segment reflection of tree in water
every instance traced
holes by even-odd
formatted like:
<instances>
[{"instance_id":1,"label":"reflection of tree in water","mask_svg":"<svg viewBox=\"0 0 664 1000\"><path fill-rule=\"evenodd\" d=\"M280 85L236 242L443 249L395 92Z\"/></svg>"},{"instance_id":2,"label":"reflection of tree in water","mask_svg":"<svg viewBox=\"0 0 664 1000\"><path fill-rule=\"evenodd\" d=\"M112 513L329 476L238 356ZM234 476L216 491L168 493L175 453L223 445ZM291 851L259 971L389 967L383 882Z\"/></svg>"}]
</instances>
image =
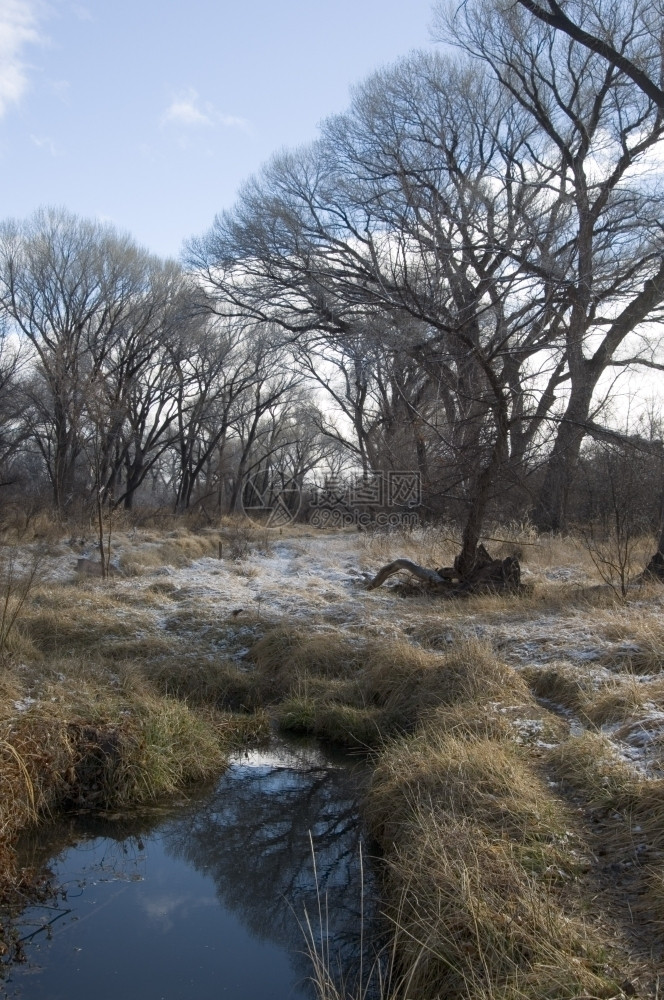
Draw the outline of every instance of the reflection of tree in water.
<instances>
[{"instance_id":1,"label":"reflection of tree in water","mask_svg":"<svg viewBox=\"0 0 664 1000\"><path fill-rule=\"evenodd\" d=\"M324 926L333 959L348 979L359 958L361 919L360 855L362 836L357 807L359 774L353 768L327 765L309 755L309 760L284 764L258 758L232 767L207 802L167 827L165 834L167 849L212 877L221 900L258 936L269 939L297 955L306 967L304 978L311 972L303 957L304 943L302 930L305 908L319 941L318 902L312 855L313 848ZM370 938L372 883L365 866L364 888L365 938Z\"/></svg>"},{"instance_id":2,"label":"reflection of tree in water","mask_svg":"<svg viewBox=\"0 0 664 1000\"><path fill-rule=\"evenodd\" d=\"M122 875L133 874L133 864L143 858L143 840L160 833L167 851L212 878L221 902L258 937L268 939L291 954L298 979L305 981L311 974L302 927L306 908L318 943L321 938L312 854L313 847L324 924L333 970L340 969L349 987L359 966L361 897L360 852L363 839L356 806L365 769L333 765L314 751L295 752L284 750L278 757L253 754L231 768L213 791L199 791L184 810L180 806L175 814L167 807L109 817L91 815L66 818L63 822L26 835L21 846L21 862L38 870L74 845L108 838L109 846L103 863ZM365 901L364 968L370 967L373 956L371 937L373 882L365 864L364 893ZM16 939L31 934L36 918L28 911L10 916ZM54 894L72 887L53 881ZM69 913L67 900L60 903L63 914Z\"/></svg>"}]
</instances>

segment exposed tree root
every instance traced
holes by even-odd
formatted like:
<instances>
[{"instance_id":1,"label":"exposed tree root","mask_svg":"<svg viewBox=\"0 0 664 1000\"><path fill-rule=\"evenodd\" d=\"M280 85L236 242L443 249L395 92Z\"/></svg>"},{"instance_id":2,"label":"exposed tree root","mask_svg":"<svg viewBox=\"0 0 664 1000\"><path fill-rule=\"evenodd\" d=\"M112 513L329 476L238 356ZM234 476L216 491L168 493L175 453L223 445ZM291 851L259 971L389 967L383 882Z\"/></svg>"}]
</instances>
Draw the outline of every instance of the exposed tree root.
<instances>
[{"instance_id":1,"label":"exposed tree root","mask_svg":"<svg viewBox=\"0 0 664 1000\"><path fill-rule=\"evenodd\" d=\"M430 590L442 596L457 597L490 592L501 593L518 593L524 589L520 579L520 565L517 557L511 556L503 560L492 559L484 546L480 544L471 571L462 576L459 571L458 558L453 566L432 570L420 566L407 559L398 559L384 566L367 585L368 590L376 589L391 576L402 570L407 571L428 585Z\"/></svg>"}]
</instances>

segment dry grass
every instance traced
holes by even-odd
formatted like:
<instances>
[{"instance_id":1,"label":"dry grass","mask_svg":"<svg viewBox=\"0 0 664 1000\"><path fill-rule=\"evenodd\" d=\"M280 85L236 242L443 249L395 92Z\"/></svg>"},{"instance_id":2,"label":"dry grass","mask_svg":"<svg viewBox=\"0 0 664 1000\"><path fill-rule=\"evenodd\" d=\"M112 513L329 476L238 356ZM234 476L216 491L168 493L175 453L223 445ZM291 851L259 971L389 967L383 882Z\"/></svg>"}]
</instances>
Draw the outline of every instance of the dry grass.
<instances>
[{"instance_id":1,"label":"dry grass","mask_svg":"<svg viewBox=\"0 0 664 1000\"><path fill-rule=\"evenodd\" d=\"M55 517L49 512L32 510L17 506L5 506L0 517L0 538L3 544L17 544L26 545L36 543L53 543L59 540L67 530L66 525Z\"/></svg>"},{"instance_id":2,"label":"dry grass","mask_svg":"<svg viewBox=\"0 0 664 1000\"><path fill-rule=\"evenodd\" d=\"M620 675L605 679L585 675L568 664L557 664L544 668L526 668L520 674L528 683L535 696L572 711L584 724L593 727L613 725L612 740L629 740L630 730L648 729L648 719L655 713L664 711L664 678L643 681L638 675ZM658 741L656 735L650 740L656 752ZM604 744L609 745L608 737L603 737Z\"/></svg>"},{"instance_id":3,"label":"dry grass","mask_svg":"<svg viewBox=\"0 0 664 1000\"><path fill-rule=\"evenodd\" d=\"M267 628L265 634L251 649L251 660L262 673L276 682L286 676L287 682L296 681L304 674L324 676L349 676L361 668L364 657L361 645L330 629L318 632L311 632L299 627L278 624Z\"/></svg>"},{"instance_id":4,"label":"dry grass","mask_svg":"<svg viewBox=\"0 0 664 1000\"><path fill-rule=\"evenodd\" d=\"M243 723L235 717L210 710L195 710L184 702L158 693L128 664L117 674L107 675L99 665L59 661L41 680L41 697L9 718L6 711L0 725L0 782L3 792L0 802L0 839L6 864L12 864L11 837L24 826L63 807L106 808L133 805L164 796L220 772L229 751L250 736L256 738L267 731L265 717L255 716ZM11 880L12 870L0 870L0 880ZM18 684L5 691L10 697L19 691Z\"/></svg>"},{"instance_id":5,"label":"dry grass","mask_svg":"<svg viewBox=\"0 0 664 1000\"><path fill-rule=\"evenodd\" d=\"M262 705L255 679L252 674L233 661L221 658L203 659L195 656L175 658L170 656L159 659L145 669L146 674L160 691L195 704L213 706L239 712L255 711Z\"/></svg>"},{"instance_id":6,"label":"dry grass","mask_svg":"<svg viewBox=\"0 0 664 1000\"><path fill-rule=\"evenodd\" d=\"M389 853L389 864L400 966L409 991L403 995L425 1000L443 997L468 998L474 1000L534 1000L616 996L617 984L606 974L602 946L578 918L565 911L546 877L531 874L519 844L489 836L461 817L420 809L415 811L399 848Z\"/></svg>"},{"instance_id":7,"label":"dry grass","mask_svg":"<svg viewBox=\"0 0 664 1000\"><path fill-rule=\"evenodd\" d=\"M386 893L394 923L397 961L391 995L427 1000L446 996L519 1000L544 997L611 996L615 991L598 934L583 923L581 902L570 888L580 869L580 843L571 852L573 817L535 766L543 751L522 738L530 723L560 740L563 722L547 720L530 695L525 679L497 659L487 644L476 640L448 643L445 654L395 639L357 641L329 633L315 635L278 626L270 631L251 649L258 671L271 680L281 726L325 736L352 746L373 746L380 750L366 809L370 830L382 846L388 866ZM386 742L386 735L397 732L413 734Z\"/></svg>"},{"instance_id":8,"label":"dry grass","mask_svg":"<svg viewBox=\"0 0 664 1000\"><path fill-rule=\"evenodd\" d=\"M137 539L135 544L127 546L128 550L124 552L120 560L121 569L127 575L140 575L165 566L182 567L199 558L217 556L220 536L217 531L194 533L182 528L170 532L164 537L148 540L144 537Z\"/></svg>"},{"instance_id":9,"label":"dry grass","mask_svg":"<svg viewBox=\"0 0 664 1000\"><path fill-rule=\"evenodd\" d=\"M482 540L495 559L516 555L524 567L541 582L546 582L550 571L558 567L573 567L577 587L581 584L602 582L585 543L579 535L538 535L534 528L527 523L489 526ZM396 558L395 553L431 568L451 566L460 549L460 537L456 529L448 525L431 525L408 531L367 532L359 536L362 550L372 561L388 562ZM642 547L645 555L652 540L644 539Z\"/></svg>"},{"instance_id":10,"label":"dry grass","mask_svg":"<svg viewBox=\"0 0 664 1000\"><path fill-rule=\"evenodd\" d=\"M496 659L488 645L477 640L462 640L443 654L413 645L402 639L351 639L331 631L308 633L299 628L278 625L267 629L265 635L251 647L250 656L257 669L255 680L262 698L280 705L277 718L284 728L330 738L346 744L375 746L388 735L411 730L440 706L499 699L521 705L528 700L527 687L517 673Z\"/></svg>"},{"instance_id":11,"label":"dry grass","mask_svg":"<svg viewBox=\"0 0 664 1000\"><path fill-rule=\"evenodd\" d=\"M275 709L275 717L282 731L305 735L311 735L333 741L337 745L357 750L370 750L381 746L390 727L390 721L383 710L374 707L349 704L345 701L336 702L329 697L322 700L301 696L285 700Z\"/></svg>"},{"instance_id":12,"label":"dry grass","mask_svg":"<svg viewBox=\"0 0 664 1000\"><path fill-rule=\"evenodd\" d=\"M630 606L619 613L607 616L606 620L601 622L608 638L615 641L626 640L630 642L636 641L656 651L664 649L664 622L661 617L663 592L660 584L652 584L650 590L650 596L660 599L653 609L654 613L649 613L649 609L642 606Z\"/></svg>"},{"instance_id":13,"label":"dry grass","mask_svg":"<svg viewBox=\"0 0 664 1000\"><path fill-rule=\"evenodd\" d=\"M406 727L422 720L429 711L440 705L452 705L459 702L489 701L496 698L522 701L527 698L526 686L514 670L497 660L489 645L479 640L470 639L459 642L442 655L399 642L371 644L366 668L368 693L371 699L383 707L396 718L402 719Z\"/></svg>"},{"instance_id":14,"label":"dry grass","mask_svg":"<svg viewBox=\"0 0 664 1000\"><path fill-rule=\"evenodd\" d=\"M623 799L635 785L637 779L633 768L619 758L610 740L601 733L586 731L563 742L549 753L548 759L558 777L572 787L583 793L585 800L590 807L607 807Z\"/></svg>"},{"instance_id":15,"label":"dry grass","mask_svg":"<svg viewBox=\"0 0 664 1000\"><path fill-rule=\"evenodd\" d=\"M160 543L156 542L148 542L144 538L139 546L133 547L123 553L119 561L120 568L126 576L139 576L161 568L165 565Z\"/></svg>"},{"instance_id":16,"label":"dry grass","mask_svg":"<svg viewBox=\"0 0 664 1000\"><path fill-rule=\"evenodd\" d=\"M584 575L589 580L596 580L600 583L596 570L586 546L577 534L545 534L532 537L529 532L527 540L536 543L524 549L525 560L530 570L537 573L547 574L554 567L573 567L580 575Z\"/></svg>"},{"instance_id":17,"label":"dry grass","mask_svg":"<svg viewBox=\"0 0 664 1000\"><path fill-rule=\"evenodd\" d=\"M483 737L465 738L429 726L412 738L394 744L376 770L369 810L372 828L383 844L401 841L401 829L408 824L411 804L416 801L442 804L453 815L472 820L484 829L523 843L549 842L555 830L559 836L565 831L565 823L547 787L528 766L518 746L509 740Z\"/></svg>"},{"instance_id":18,"label":"dry grass","mask_svg":"<svg viewBox=\"0 0 664 1000\"><path fill-rule=\"evenodd\" d=\"M361 550L368 559L374 561L391 562L395 557L393 553L398 551L400 556L434 569L452 565L454 558L458 553L460 548L458 532L450 526L424 526L412 531L402 530L368 531L359 535Z\"/></svg>"},{"instance_id":19,"label":"dry grass","mask_svg":"<svg viewBox=\"0 0 664 1000\"><path fill-rule=\"evenodd\" d=\"M661 935L664 808L661 781L638 774L615 750L649 712L664 708L664 680L636 675L662 669L661 590L621 606L605 590L587 591L598 580L589 559L573 539L536 538L527 526L493 530L488 550L499 557L518 551L536 583L535 594L518 600L489 595L443 606L425 594L403 602L383 593L352 598L364 612L338 626L339 582L326 584L322 568L311 573L310 603L296 623L277 619L266 595L263 612L232 617L227 597L225 616L189 582L148 578L165 563L178 567L201 556L223 556L216 567L241 594L241 573L262 582L258 555L271 541L236 520L203 528L170 520L163 529L141 528L117 537L125 570L149 577L130 588L126 581L41 585L31 593L13 635L13 654L0 678L0 780L12 793L0 803L5 858L13 830L67 804L97 806L165 795L221 766L228 743L265 730L264 705L282 729L318 735L349 747L373 749L377 766L366 813L387 859L386 893L396 925L395 998L500 1000L616 995L594 927L601 922L601 889L582 873L591 863L581 840L583 815L598 819L617 856L640 870L632 910L644 924L648 905ZM429 566L450 565L458 548L448 532L428 529L400 535L357 534L341 558L372 568L401 554ZM517 671L497 658L490 637L509 655L512 623L526 640L531 619L545 639L552 628L604 644L606 656L591 668L565 661L564 643L551 642L559 661ZM289 534L293 576L309 571L307 530L295 526ZM590 727L611 724L611 736L594 731L569 739L565 715L553 706L562 706ZM572 576L553 573L557 563L573 568ZM593 916L586 927L581 917L585 906ZM327 566L320 544L312 552ZM553 702L550 712L532 697ZM627 905L611 897L616 912Z\"/></svg>"},{"instance_id":20,"label":"dry grass","mask_svg":"<svg viewBox=\"0 0 664 1000\"><path fill-rule=\"evenodd\" d=\"M624 644L606 658L606 665L614 670L641 675L659 673L664 670L664 619L661 606L662 586L658 583L652 597L661 599L648 608L629 606L619 615L614 614L597 624L603 625L605 634L608 639Z\"/></svg>"},{"instance_id":21,"label":"dry grass","mask_svg":"<svg viewBox=\"0 0 664 1000\"><path fill-rule=\"evenodd\" d=\"M123 595L102 586L88 584L84 586L66 585L38 588L24 609L16 629L15 644L15 657L29 662L39 659L91 656L100 660L144 659L164 655L173 650L173 643L153 629L153 616L144 606L134 603L128 608Z\"/></svg>"},{"instance_id":22,"label":"dry grass","mask_svg":"<svg viewBox=\"0 0 664 1000\"><path fill-rule=\"evenodd\" d=\"M581 706L584 717L597 726L631 720L634 716L647 710L664 711L664 677L644 682L628 675L611 680L596 691L586 695Z\"/></svg>"},{"instance_id":23,"label":"dry grass","mask_svg":"<svg viewBox=\"0 0 664 1000\"><path fill-rule=\"evenodd\" d=\"M632 959L637 979L643 979L644 996L659 996L658 987L651 972L648 983L648 967L651 961L660 967L664 953L664 884L661 877L664 867L664 778L648 778L615 755L615 750L603 734L586 733L565 742L549 753L549 761L565 786L572 788L577 801L583 801L586 812L590 810L588 841L601 866L608 861L609 878L597 877L608 914L627 909L626 922L630 933L640 940L640 951Z\"/></svg>"},{"instance_id":24,"label":"dry grass","mask_svg":"<svg viewBox=\"0 0 664 1000\"><path fill-rule=\"evenodd\" d=\"M218 552L219 537L218 533L193 534L182 531L177 531L171 533L159 548L159 553L162 560L162 565L183 566L204 556L217 556Z\"/></svg>"},{"instance_id":25,"label":"dry grass","mask_svg":"<svg viewBox=\"0 0 664 1000\"><path fill-rule=\"evenodd\" d=\"M566 663L555 663L543 668L531 667L524 668L521 672L521 676L525 680L536 697L545 699L555 705L570 709L575 712L582 712L588 696L593 690L593 683L591 679L584 676L579 670Z\"/></svg>"},{"instance_id":26,"label":"dry grass","mask_svg":"<svg viewBox=\"0 0 664 1000\"><path fill-rule=\"evenodd\" d=\"M200 636L200 641L155 627L155 601L170 603L168 595L129 594L116 587L88 583L42 585L31 592L15 631L13 655L0 674L0 851L5 869L0 869L0 880L11 883L13 859L10 843L17 830L41 817L68 806L98 808L140 803L159 797L219 772L232 745L266 732L266 718L258 713L244 718L221 713L214 706L233 702L233 697L210 697L213 685L218 693L223 684L218 675L213 683L209 657L210 637ZM185 552L199 553L186 535ZM194 668L202 662L207 668L207 678ZM201 623L194 619L194 634Z\"/></svg>"},{"instance_id":27,"label":"dry grass","mask_svg":"<svg viewBox=\"0 0 664 1000\"><path fill-rule=\"evenodd\" d=\"M604 967L605 958L599 940L583 923L566 884L574 878L578 857L569 850L570 815L529 764L525 755L499 731L492 738L466 729L462 736L440 731L437 724L389 747L376 769L368 806L370 825L385 850L389 867L388 888L402 970L408 977L409 995L425 1000L442 996L477 998L574 997L582 993L609 997L616 990Z\"/></svg>"},{"instance_id":28,"label":"dry grass","mask_svg":"<svg viewBox=\"0 0 664 1000\"><path fill-rule=\"evenodd\" d=\"M632 849L634 845L633 831L636 826L643 842L652 850L660 851L664 850L664 778L648 778L618 756L612 743L603 733L585 732L577 736L571 737L549 752L548 760L561 780L583 795L585 802L592 808L604 810L607 815L618 820L628 817L629 823L620 836L627 838L622 846Z\"/></svg>"},{"instance_id":29,"label":"dry grass","mask_svg":"<svg viewBox=\"0 0 664 1000\"><path fill-rule=\"evenodd\" d=\"M180 568L202 557L219 558L226 566L230 563L239 563L254 551L268 552L271 544L271 533L252 526L246 519L228 517L221 519L218 527L189 525L173 520L168 531L135 530L116 537L124 550L120 560L121 569L127 576L140 576L166 566Z\"/></svg>"}]
</instances>

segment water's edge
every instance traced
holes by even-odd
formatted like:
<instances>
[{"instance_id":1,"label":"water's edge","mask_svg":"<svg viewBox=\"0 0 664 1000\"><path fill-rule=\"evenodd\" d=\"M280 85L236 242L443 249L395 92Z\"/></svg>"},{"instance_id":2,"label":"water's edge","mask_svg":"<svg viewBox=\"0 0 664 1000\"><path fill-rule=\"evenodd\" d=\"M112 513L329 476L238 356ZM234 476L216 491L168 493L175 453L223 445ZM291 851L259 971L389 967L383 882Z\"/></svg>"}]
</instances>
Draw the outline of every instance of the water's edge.
<instances>
[{"instance_id":1,"label":"water's edge","mask_svg":"<svg viewBox=\"0 0 664 1000\"><path fill-rule=\"evenodd\" d=\"M197 790L185 800L134 813L74 816L40 829L21 843L22 863L50 868L59 894L42 906L29 906L14 922L14 938L21 943L11 965L5 956L0 983L0 997L27 1000L114 1000L119 996L141 1000L219 999L285 1000L312 997L311 962L306 953L305 928L310 923L317 947L329 948L331 966L348 981L359 966L360 939L371 950L374 881L358 813L358 797L368 771L360 760L326 752L313 742L278 739L265 748L237 756L215 786ZM371 966L371 955L364 954L364 968Z\"/></svg>"}]
</instances>

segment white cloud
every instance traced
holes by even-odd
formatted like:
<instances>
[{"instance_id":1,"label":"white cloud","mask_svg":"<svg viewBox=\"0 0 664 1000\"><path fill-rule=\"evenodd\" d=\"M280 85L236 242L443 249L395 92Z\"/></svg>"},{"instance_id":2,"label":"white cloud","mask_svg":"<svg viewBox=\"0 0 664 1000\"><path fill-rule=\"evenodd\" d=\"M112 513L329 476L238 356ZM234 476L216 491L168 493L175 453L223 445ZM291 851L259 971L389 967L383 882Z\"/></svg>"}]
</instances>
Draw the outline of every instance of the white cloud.
<instances>
[{"instance_id":1,"label":"white cloud","mask_svg":"<svg viewBox=\"0 0 664 1000\"><path fill-rule=\"evenodd\" d=\"M191 87L185 94L175 98L162 116L161 121L162 125L167 124L176 124L188 127L193 126L209 126L213 124L212 120L209 115L202 110L199 105L199 94Z\"/></svg>"},{"instance_id":2,"label":"white cloud","mask_svg":"<svg viewBox=\"0 0 664 1000\"><path fill-rule=\"evenodd\" d=\"M217 114L218 121L223 125L229 127L237 127L243 130L248 130L248 124L247 120L240 117L223 114Z\"/></svg>"},{"instance_id":3,"label":"white cloud","mask_svg":"<svg viewBox=\"0 0 664 1000\"><path fill-rule=\"evenodd\" d=\"M26 68L21 55L26 45L41 41L37 28L37 18L31 0L0 0L0 117L4 115L10 105L18 102L27 88L27 79Z\"/></svg>"},{"instance_id":4,"label":"white cloud","mask_svg":"<svg viewBox=\"0 0 664 1000\"><path fill-rule=\"evenodd\" d=\"M163 892L155 894L152 898L141 898L141 905L150 921L160 924L163 931L171 930L176 925L172 915L177 913L179 921L187 917L192 913L203 908L216 908L219 904L214 894L192 896L189 892L176 895Z\"/></svg>"},{"instance_id":5,"label":"white cloud","mask_svg":"<svg viewBox=\"0 0 664 1000\"><path fill-rule=\"evenodd\" d=\"M41 149L43 149L50 153L51 156L55 157L59 155L58 149L54 141L49 136L38 136L34 134L30 134L30 139L35 146Z\"/></svg>"},{"instance_id":6,"label":"white cloud","mask_svg":"<svg viewBox=\"0 0 664 1000\"><path fill-rule=\"evenodd\" d=\"M190 88L185 92L176 96L161 117L160 122L162 126L169 125L177 125L188 128L193 127L213 127L218 125L248 130L248 122L240 117L218 112L210 102L201 102L198 92L194 88Z\"/></svg>"},{"instance_id":7,"label":"white cloud","mask_svg":"<svg viewBox=\"0 0 664 1000\"><path fill-rule=\"evenodd\" d=\"M65 80L49 80L48 85L57 98L63 103L68 104L70 97L71 85L69 81Z\"/></svg>"}]
</instances>

